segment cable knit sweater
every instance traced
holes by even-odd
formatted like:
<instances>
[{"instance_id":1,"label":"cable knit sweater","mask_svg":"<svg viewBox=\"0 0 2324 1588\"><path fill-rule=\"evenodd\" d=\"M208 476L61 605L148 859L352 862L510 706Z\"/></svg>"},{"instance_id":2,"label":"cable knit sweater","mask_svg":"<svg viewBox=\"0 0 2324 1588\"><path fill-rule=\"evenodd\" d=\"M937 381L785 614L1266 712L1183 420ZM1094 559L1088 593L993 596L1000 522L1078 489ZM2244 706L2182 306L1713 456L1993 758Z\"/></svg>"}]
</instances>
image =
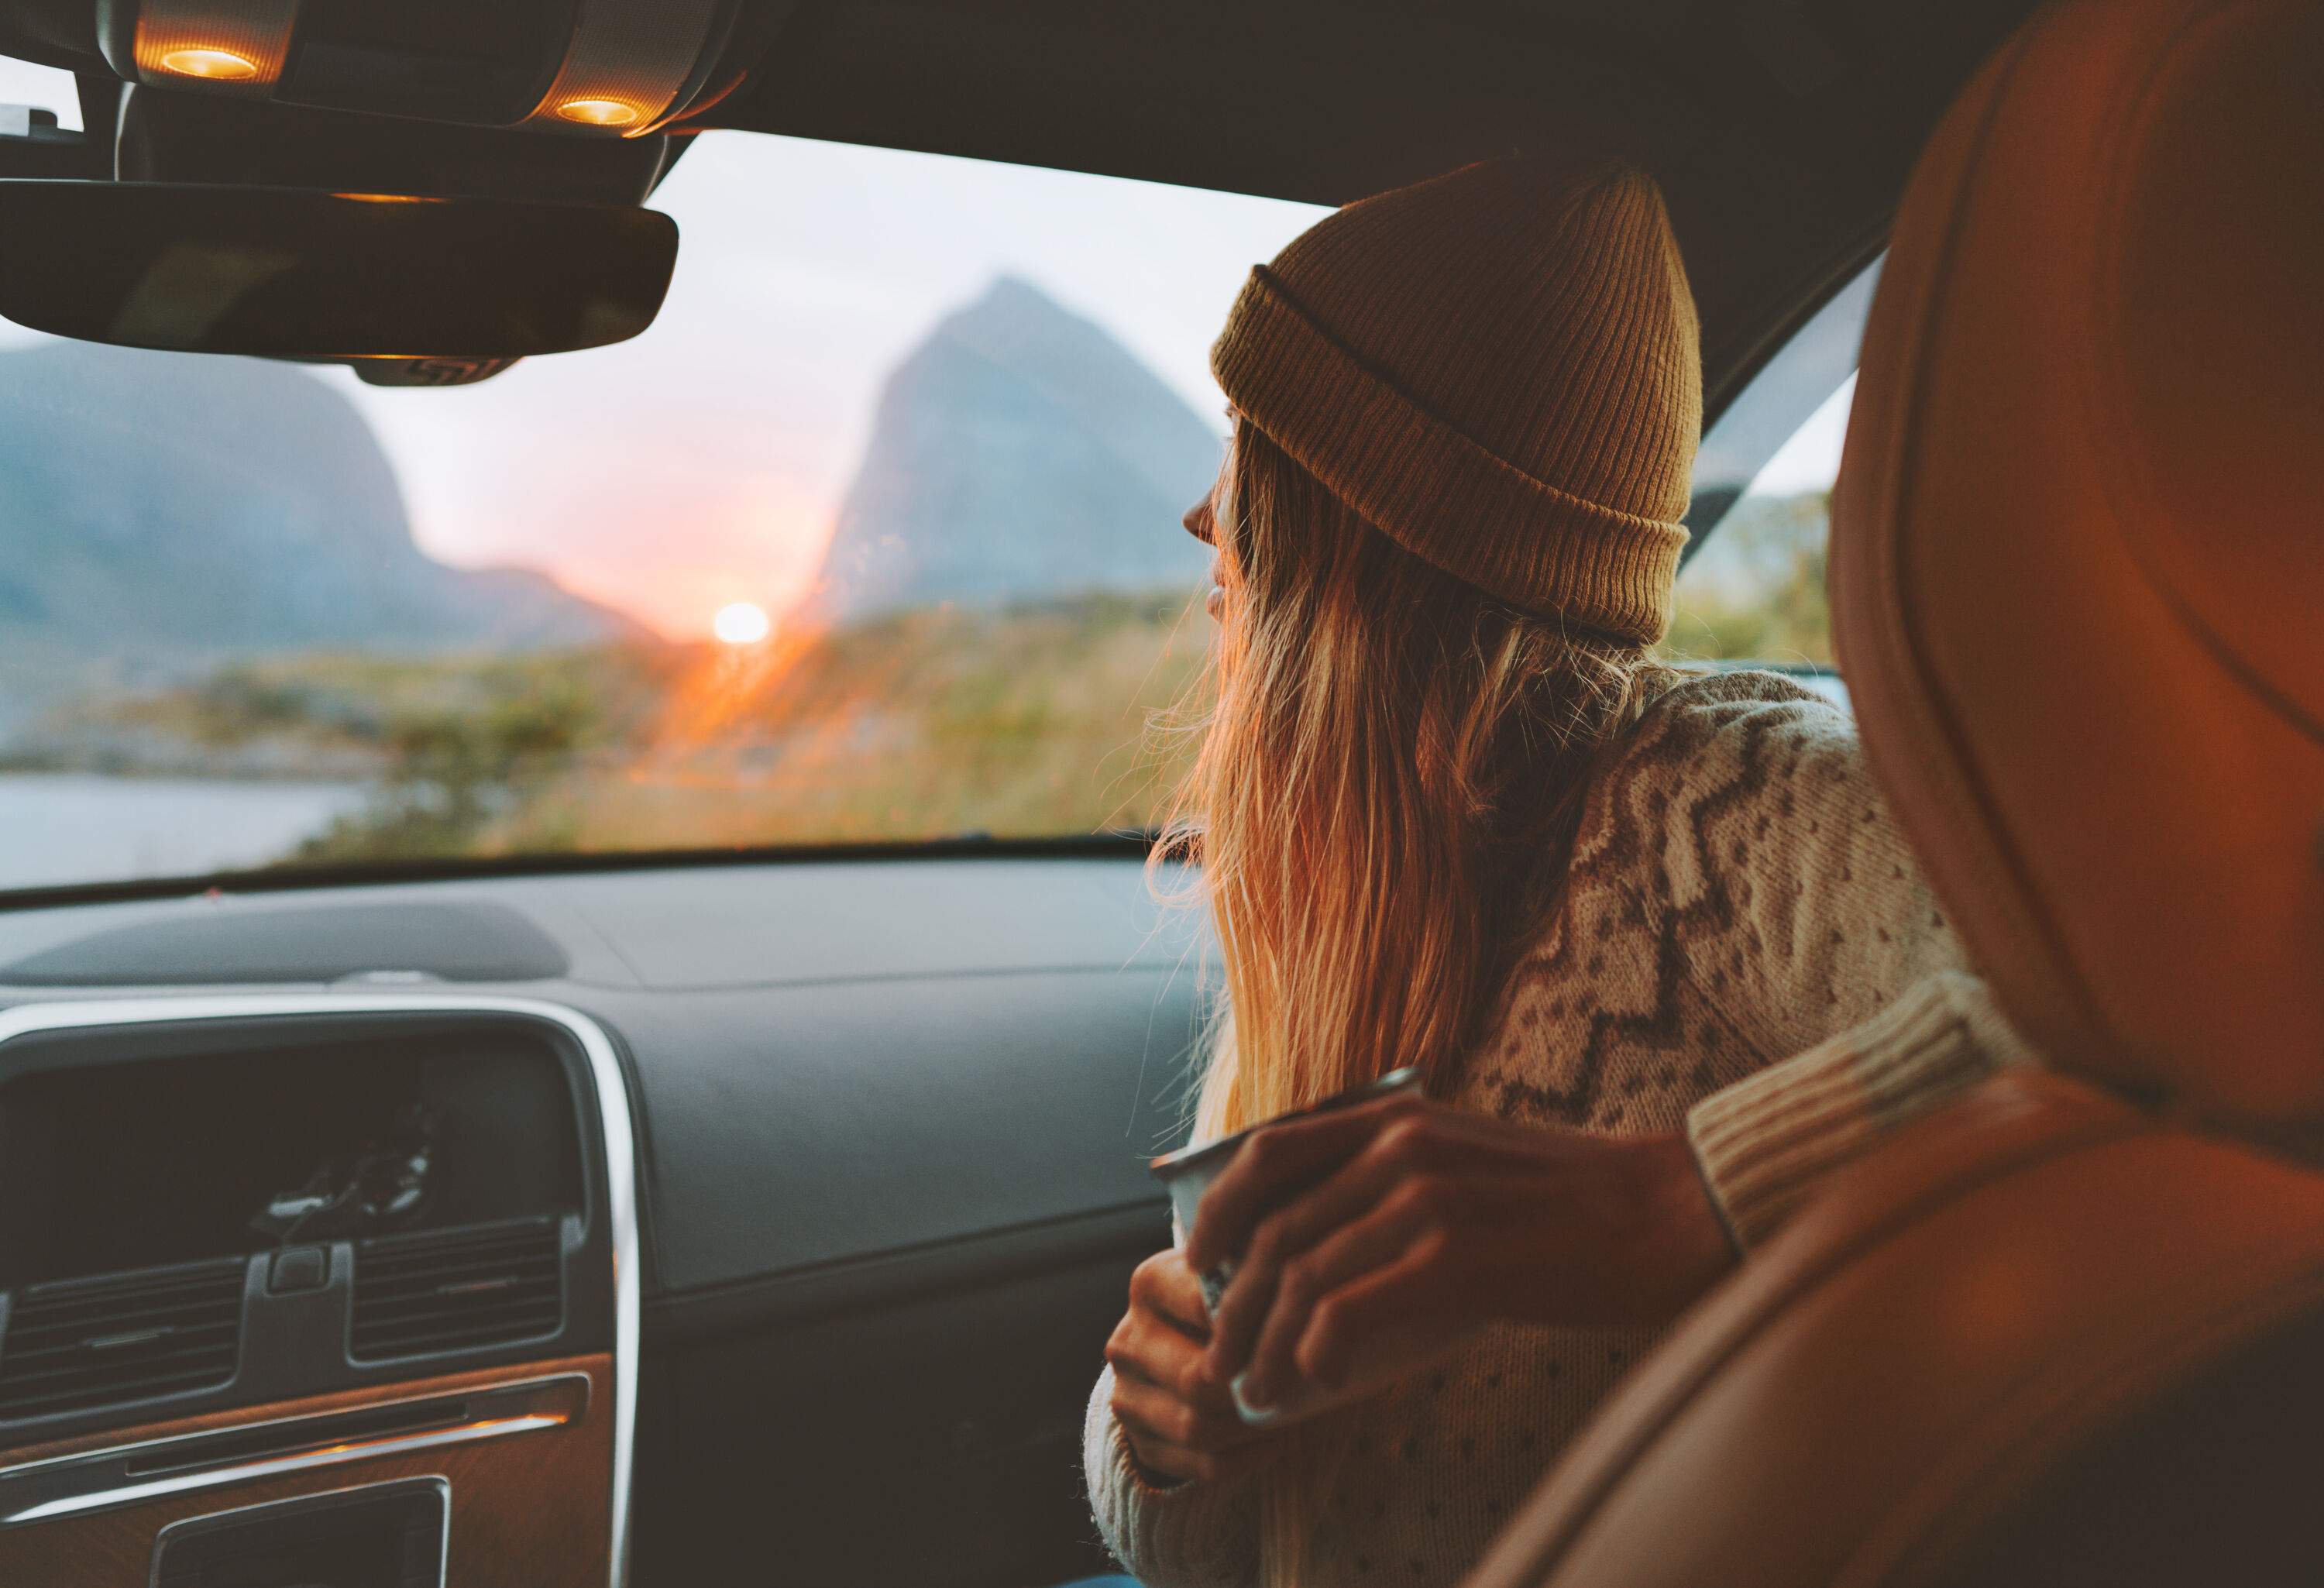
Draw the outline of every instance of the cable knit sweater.
<instances>
[{"instance_id":1,"label":"cable knit sweater","mask_svg":"<svg viewBox=\"0 0 2324 1588\"><path fill-rule=\"evenodd\" d=\"M1652 706L1591 787L1560 905L1517 969L1496 1023L1443 1094L1467 1106L1547 1125L1623 1134L1689 1130L1709 1185L1738 1243L1761 1238L1823 1170L2018 1052L1974 978L1868 774L1846 714L1774 674L1736 671L1686 680ZM1302 1588L1427 1588L1456 1583L1653 1336L1644 1330L1496 1327L1436 1370L1397 1387L1367 1408L1342 1454L1312 1543ZM1156 1487L1140 1478L1110 1409L1110 1370L1091 1399L1084 1455L1093 1509L1106 1543L1147 1588L1234 1588L1259 1581L1259 1497L1254 1482Z\"/></svg>"}]
</instances>

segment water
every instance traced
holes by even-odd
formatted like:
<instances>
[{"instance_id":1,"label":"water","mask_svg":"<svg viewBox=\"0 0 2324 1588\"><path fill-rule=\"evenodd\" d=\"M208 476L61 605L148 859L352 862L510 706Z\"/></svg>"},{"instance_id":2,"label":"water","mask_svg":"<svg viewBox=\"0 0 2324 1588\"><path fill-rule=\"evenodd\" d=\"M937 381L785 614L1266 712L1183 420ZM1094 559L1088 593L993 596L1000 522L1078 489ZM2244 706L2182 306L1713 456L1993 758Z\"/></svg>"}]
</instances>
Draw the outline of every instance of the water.
<instances>
[{"instance_id":1,"label":"water","mask_svg":"<svg viewBox=\"0 0 2324 1588\"><path fill-rule=\"evenodd\" d=\"M339 816L361 807L366 791L358 784L111 778L95 775L0 773L0 889L198 873L259 865L280 858Z\"/></svg>"}]
</instances>

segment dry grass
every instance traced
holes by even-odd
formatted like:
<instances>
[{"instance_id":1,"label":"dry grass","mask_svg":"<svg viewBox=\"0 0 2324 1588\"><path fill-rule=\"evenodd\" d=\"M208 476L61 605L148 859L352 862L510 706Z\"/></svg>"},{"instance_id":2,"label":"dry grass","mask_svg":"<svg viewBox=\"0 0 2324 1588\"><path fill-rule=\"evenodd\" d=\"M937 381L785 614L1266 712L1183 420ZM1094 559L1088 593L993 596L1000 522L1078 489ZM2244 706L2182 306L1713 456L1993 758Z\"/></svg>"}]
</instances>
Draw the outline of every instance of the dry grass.
<instances>
[{"instance_id":1,"label":"dry grass","mask_svg":"<svg viewBox=\"0 0 2324 1588\"><path fill-rule=\"evenodd\" d=\"M499 779L511 794L457 837L464 853L650 849L920 838L969 833L1043 836L1147 826L1193 746L1157 725L1197 686L1208 636L1199 615L1176 594L1146 600L1109 596L1001 612L918 611L743 651L696 649L664 678L650 708L572 733L564 754L515 760ZM438 854L451 836L427 821L399 820L392 798L317 846L310 858L400 853L402 838ZM440 770L414 764L400 781L442 783Z\"/></svg>"}]
</instances>

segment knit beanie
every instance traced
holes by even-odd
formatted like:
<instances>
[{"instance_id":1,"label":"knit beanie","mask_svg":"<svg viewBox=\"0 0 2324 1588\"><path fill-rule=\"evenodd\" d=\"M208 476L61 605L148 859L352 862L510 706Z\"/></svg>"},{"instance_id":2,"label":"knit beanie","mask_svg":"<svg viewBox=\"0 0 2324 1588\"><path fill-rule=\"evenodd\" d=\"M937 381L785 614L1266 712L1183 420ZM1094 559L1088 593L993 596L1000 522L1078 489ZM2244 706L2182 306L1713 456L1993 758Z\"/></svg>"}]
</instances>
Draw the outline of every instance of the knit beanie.
<instances>
[{"instance_id":1,"label":"knit beanie","mask_svg":"<svg viewBox=\"0 0 2324 1588\"><path fill-rule=\"evenodd\" d=\"M1665 633L1701 418L1699 322L1659 190L1645 173L1621 164L1513 158L1475 164L1335 210L1251 273L1211 355L1215 377L1241 415L1360 516L1412 554L1518 608L1647 644Z\"/></svg>"}]
</instances>

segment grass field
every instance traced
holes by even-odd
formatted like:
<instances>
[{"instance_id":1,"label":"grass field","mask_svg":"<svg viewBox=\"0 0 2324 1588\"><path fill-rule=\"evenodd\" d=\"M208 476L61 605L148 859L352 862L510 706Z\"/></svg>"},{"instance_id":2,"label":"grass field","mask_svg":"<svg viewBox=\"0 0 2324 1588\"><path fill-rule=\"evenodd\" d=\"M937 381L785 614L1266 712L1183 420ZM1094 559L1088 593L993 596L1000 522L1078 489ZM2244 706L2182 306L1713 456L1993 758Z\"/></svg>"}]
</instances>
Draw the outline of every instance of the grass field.
<instances>
[{"instance_id":1,"label":"grass field","mask_svg":"<svg viewBox=\"0 0 2324 1588\"><path fill-rule=\"evenodd\" d=\"M1206 637L1179 595L1149 600L1108 597L994 613L922 610L790 642L697 657L674 682L651 721L618 748L585 752L530 789L520 804L484 835L493 847L642 848L910 838L954 834L1050 835L1147 826L1189 747L1158 729L1159 719L1195 686Z\"/></svg>"},{"instance_id":2,"label":"grass field","mask_svg":"<svg viewBox=\"0 0 2324 1588\"><path fill-rule=\"evenodd\" d=\"M1211 627L1183 590L1140 596L1108 594L991 610L923 608L742 648L635 644L558 653L456 657L306 654L229 664L187 686L84 697L62 710L12 765L135 776L321 779L368 786L366 802L288 858L307 863L558 851L615 851L919 839L973 834L1027 837L1148 827L1194 749L1186 730L1166 725L1193 713ZM1824 503L1821 495L1743 503L1683 578L1668 652L1681 659L1829 662L1831 641L1823 590Z\"/></svg>"},{"instance_id":3,"label":"grass field","mask_svg":"<svg viewBox=\"0 0 2324 1588\"><path fill-rule=\"evenodd\" d=\"M1158 725L1198 684L1208 626L1182 591L1142 597L1106 595L993 611L919 610L744 648L636 646L511 657L291 656L232 665L191 686L77 704L71 713L80 745L101 745L105 770L358 776L375 790L363 808L309 842L292 859L309 863L567 850L619 850L923 838L973 833L1040 836L1147 826L1192 745Z\"/></svg>"}]
</instances>

